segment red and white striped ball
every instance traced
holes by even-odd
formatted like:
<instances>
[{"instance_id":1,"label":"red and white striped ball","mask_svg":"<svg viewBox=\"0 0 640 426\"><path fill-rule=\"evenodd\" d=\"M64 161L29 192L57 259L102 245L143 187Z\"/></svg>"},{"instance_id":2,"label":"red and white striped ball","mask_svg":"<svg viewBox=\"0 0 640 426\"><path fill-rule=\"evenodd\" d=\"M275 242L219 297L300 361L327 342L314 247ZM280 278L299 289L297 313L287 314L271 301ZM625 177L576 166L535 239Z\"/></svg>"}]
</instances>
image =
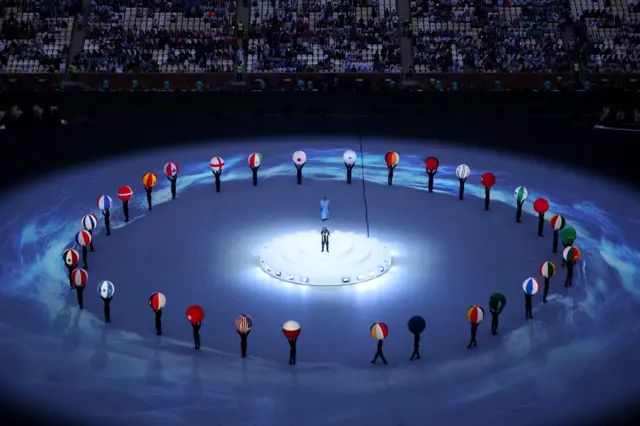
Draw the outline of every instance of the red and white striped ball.
<instances>
[{"instance_id":1,"label":"red and white striped ball","mask_svg":"<svg viewBox=\"0 0 640 426\"><path fill-rule=\"evenodd\" d=\"M167 162L164 166L164 173L169 177L173 177L177 175L178 171L178 165L175 163L171 162Z\"/></svg>"},{"instance_id":2,"label":"red and white striped ball","mask_svg":"<svg viewBox=\"0 0 640 426\"><path fill-rule=\"evenodd\" d=\"M166 304L166 298L164 294L157 292L151 295L149 299L149 304L154 311L156 311L160 310L164 308Z\"/></svg>"},{"instance_id":3,"label":"red and white striped ball","mask_svg":"<svg viewBox=\"0 0 640 426\"><path fill-rule=\"evenodd\" d=\"M71 281L76 288L83 288L86 284L88 280L88 274L86 270L82 269L74 269L71 274Z\"/></svg>"},{"instance_id":4,"label":"red and white striped ball","mask_svg":"<svg viewBox=\"0 0 640 426\"><path fill-rule=\"evenodd\" d=\"M93 230L97 227L98 222L98 218L95 214L89 213L91 214L84 215L81 222L84 229L88 231L92 231Z\"/></svg>"},{"instance_id":5,"label":"red and white striped ball","mask_svg":"<svg viewBox=\"0 0 640 426\"><path fill-rule=\"evenodd\" d=\"M86 230L82 230L76 234L76 241L80 246L85 247L91 244L92 238L91 233L90 233Z\"/></svg>"},{"instance_id":6,"label":"red and white striped ball","mask_svg":"<svg viewBox=\"0 0 640 426\"><path fill-rule=\"evenodd\" d=\"M388 328L386 324L381 322L377 322L372 325L370 329L370 333L373 338L377 340L383 340L387 338L389 332Z\"/></svg>"}]
</instances>

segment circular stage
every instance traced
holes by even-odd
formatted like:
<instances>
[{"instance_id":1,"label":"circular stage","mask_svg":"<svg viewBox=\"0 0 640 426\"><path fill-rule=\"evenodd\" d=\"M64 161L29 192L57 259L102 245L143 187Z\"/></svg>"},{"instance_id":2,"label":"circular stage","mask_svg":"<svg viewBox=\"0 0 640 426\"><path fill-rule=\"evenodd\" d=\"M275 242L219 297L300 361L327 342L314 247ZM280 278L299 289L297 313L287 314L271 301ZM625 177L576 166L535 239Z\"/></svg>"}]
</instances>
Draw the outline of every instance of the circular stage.
<instances>
[{"instance_id":1,"label":"circular stage","mask_svg":"<svg viewBox=\"0 0 640 426\"><path fill-rule=\"evenodd\" d=\"M263 271L277 279L289 282L313 286L332 286L352 284L368 281L385 274L392 266L391 250L377 239L348 232L335 231L331 233L329 251L321 251L321 235L317 230L285 235L272 240L262 248L260 258L260 266Z\"/></svg>"}]
</instances>

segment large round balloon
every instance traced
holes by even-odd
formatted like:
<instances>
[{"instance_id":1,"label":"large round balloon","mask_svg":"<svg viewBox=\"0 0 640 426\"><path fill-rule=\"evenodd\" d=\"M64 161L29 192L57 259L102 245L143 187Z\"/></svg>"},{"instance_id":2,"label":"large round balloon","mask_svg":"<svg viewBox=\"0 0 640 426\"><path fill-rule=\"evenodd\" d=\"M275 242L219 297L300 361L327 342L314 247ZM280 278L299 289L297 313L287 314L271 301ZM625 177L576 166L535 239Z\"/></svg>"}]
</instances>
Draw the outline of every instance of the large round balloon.
<instances>
[{"instance_id":1,"label":"large round balloon","mask_svg":"<svg viewBox=\"0 0 640 426\"><path fill-rule=\"evenodd\" d=\"M470 176L471 171L469 166L465 164L460 164L456 169L456 176L460 179L466 179Z\"/></svg>"},{"instance_id":2,"label":"large round balloon","mask_svg":"<svg viewBox=\"0 0 640 426\"><path fill-rule=\"evenodd\" d=\"M86 230L82 230L76 234L76 241L80 246L85 247L91 244L92 238L91 234L87 231Z\"/></svg>"},{"instance_id":3,"label":"large round balloon","mask_svg":"<svg viewBox=\"0 0 640 426\"><path fill-rule=\"evenodd\" d=\"M555 264L549 261L544 261L540 266L540 274L545 278L550 278L554 276L557 270Z\"/></svg>"},{"instance_id":4,"label":"large round balloon","mask_svg":"<svg viewBox=\"0 0 640 426\"><path fill-rule=\"evenodd\" d=\"M253 168L257 168L261 165L262 161L262 155L259 153L255 152L255 153L250 154L248 158L248 164Z\"/></svg>"},{"instance_id":5,"label":"large round balloon","mask_svg":"<svg viewBox=\"0 0 640 426\"><path fill-rule=\"evenodd\" d=\"M221 172L223 169L225 164L223 159L220 157L213 157L210 161L210 167L213 172Z\"/></svg>"},{"instance_id":6,"label":"large round balloon","mask_svg":"<svg viewBox=\"0 0 640 426\"><path fill-rule=\"evenodd\" d=\"M564 217L558 214L554 214L550 219L550 225L552 229L557 231L561 230L565 227L566 223L566 221Z\"/></svg>"},{"instance_id":7,"label":"large round balloon","mask_svg":"<svg viewBox=\"0 0 640 426\"><path fill-rule=\"evenodd\" d=\"M65 263L68 267L71 267L77 265L79 260L79 254L76 250L70 249L66 249L63 253L63 259Z\"/></svg>"},{"instance_id":8,"label":"large round balloon","mask_svg":"<svg viewBox=\"0 0 640 426\"><path fill-rule=\"evenodd\" d=\"M472 305L474 306L469 307L466 313L466 315L469 321L473 324L478 324L483 321L484 315L484 311L482 307L476 305Z\"/></svg>"},{"instance_id":9,"label":"large round balloon","mask_svg":"<svg viewBox=\"0 0 640 426\"><path fill-rule=\"evenodd\" d=\"M424 318L418 315L411 317L408 322L408 327L410 332L414 334L419 334L423 332L425 330L426 326L426 322Z\"/></svg>"},{"instance_id":10,"label":"large round balloon","mask_svg":"<svg viewBox=\"0 0 640 426\"><path fill-rule=\"evenodd\" d=\"M425 166L426 170L432 172L437 170L439 166L439 162L438 158L434 157L428 157L425 161Z\"/></svg>"},{"instance_id":11,"label":"large round balloon","mask_svg":"<svg viewBox=\"0 0 640 426\"><path fill-rule=\"evenodd\" d=\"M284 323L283 328L283 334L289 339L297 338L300 334L301 330L300 324L295 321L291 320Z\"/></svg>"},{"instance_id":12,"label":"large round balloon","mask_svg":"<svg viewBox=\"0 0 640 426\"><path fill-rule=\"evenodd\" d=\"M113 297L115 290L114 284L110 282L105 280L100 282L97 287L98 294L99 294L101 298L105 299L109 299Z\"/></svg>"},{"instance_id":13,"label":"large round balloon","mask_svg":"<svg viewBox=\"0 0 640 426\"><path fill-rule=\"evenodd\" d=\"M536 213L546 213L549 209L549 203L546 199L542 198L537 198L534 202L533 208Z\"/></svg>"},{"instance_id":14,"label":"large round balloon","mask_svg":"<svg viewBox=\"0 0 640 426\"><path fill-rule=\"evenodd\" d=\"M118 197L122 200L124 201L128 201L132 198L133 194L133 189L129 186L124 185L126 186L121 186L118 190Z\"/></svg>"},{"instance_id":15,"label":"large round balloon","mask_svg":"<svg viewBox=\"0 0 640 426\"><path fill-rule=\"evenodd\" d=\"M343 160L346 165L351 165L355 164L357 156L354 150L348 150L343 153Z\"/></svg>"},{"instance_id":16,"label":"large round balloon","mask_svg":"<svg viewBox=\"0 0 640 426\"><path fill-rule=\"evenodd\" d=\"M252 330L253 321L251 317L247 314L241 314L236 318L235 323L236 330L241 333L246 333Z\"/></svg>"},{"instance_id":17,"label":"large round balloon","mask_svg":"<svg viewBox=\"0 0 640 426\"><path fill-rule=\"evenodd\" d=\"M388 335L388 328L386 324L381 322L375 322L370 328L370 333L373 338L377 340L385 340Z\"/></svg>"},{"instance_id":18,"label":"large round balloon","mask_svg":"<svg viewBox=\"0 0 640 426\"><path fill-rule=\"evenodd\" d=\"M303 165L306 163L307 159L306 153L303 151L298 151L294 152L292 157L293 161L296 165Z\"/></svg>"},{"instance_id":19,"label":"large round balloon","mask_svg":"<svg viewBox=\"0 0 640 426\"><path fill-rule=\"evenodd\" d=\"M82 225L85 230L90 231L94 230L97 226L99 218L96 215L91 213L83 216L81 222Z\"/></svg>"},{"instance_id":20,"label":"large round balloon","mask_svg":"<svg viewBox=\"0 0 640 426\"><path fill-rule=\"evenodd\" d=\"M571 227L567 227L561 230L560 236L562 241L565 245L569 245L574 243L577 237L577 233L575 229Z\"/></svg>"},{"instance_id":21,"label":"large round balloon","mask_svg":"<svg viewBox=\"0 0 640 426\"><path fill-rule=\"evenodd\" d=\"M538 280L532 277L529 277L523 282L522 287L524 291L527 295L535 295L538 291L540 287Z\"/></svg>"},{"instance_id":22,"label":"large round balloon","mask_svg":"<svg viewBox=\"0 0 640 426\"><path fill-rule=\"evenodd\" d=\"M173 177L177 175L179 169L177 164L173 162L167 162L164 166L164 172L167 177Z\"/></svg>"},{"instance_id":23,"label":"large round balloon","mask_svg":"<svg viewBox=\"0 0 640 426\"><path fill-rule=\"evenodd\" d=\"M393 167L397 165L399 161L399 154L396 152L387 152L385 155L385 161L387 166L389 167Z\"/></svg>"},{"instance_id":24,"label":"large round balloon","mask_svg":"<svg viewBox=\"0 0 640 426\"><path fill-rule=\"evenodd\" d=\"M112 198L108 196L104 195L103 195L98 198L97 203L98 208L103 211L106 211L110 209L112 205Z\"/></svg>"},{"instance_id":25,"label":"large round balloon","mask_svg":"<svg viewBox=\"0 0 640 426\"><path fill-rule=\"evenodd\" d=\"M186 312L186 316L188 321L193 324L197 324L202 322L204 318L204 312L203 308L197 305L193 305L188 308Z\"/></svg>"},{"instance_id":26,"label":"large round balloon","mask_svg":"<svg viewBox=\"0 0 640 426\"><path fill-rule=\"evenodd\" d=\"M496 179L495 175L489 172L487 172L482 175L481 180L482 185L486 188L490 188L495 185L496 181Z\"/></svg>"},{"instance_id":27,"label":"large round balloon","mask_svg":"<svg viewBox=\"0 0 640 426\"><path fill-rule=\"evenodd\" d=\"M71 281L76 288L84 288L88 280L88 274L86 270L82 269L74 269L71 274Z\"/></svg>"},{"instance_id":28,"label":"large round balloon","mask_svg":"<svg viewBox=\"0 0 640 426\"><path fill-rule=\"evenodd\" d=\"M164 308L166 304L166 298L164 294L157 292L150 295L149 300L149 304L154 311L158 311Z\"/></svg>"},{"instance_id":29,"label":"large round balloon","mask_svg":"<svg viewBox=\"0 0 640 426\"><path fill-rule=\"evenodd\" d=\"M157 182L157 178L155 174L150 172L148 172L143 175L142 180L143 185L148 188L151 188L155 186Z\"/></svg>"},{"instance_id":30,"label":"large round balloon","mask_svg":"<svg viewBox=\"0 0 640 426\"><path fill-rule=\"evenodd\" d=\"M566 261L571 263L575 263L579 260L581 253L579 249L577 247L573 246L569 246L564 249L563 253L563 257Z\"/></svg>"},{"instance_id":31,"label":"large round balloon","mask_svg":"<svg viewBox=\"0 0 640 426\"><path fill-rule=\"evenodd\" d=\"M527 188L523 186L518 186L514 191L514 196L518 202L522 202L526 200L528 197L528 190Z\"/></svg>"},{"instance_id":32,"label":"large round balloon","mask_svg":"<svg viewBox=\"0 0 640 426\"><path fill-rule=\"evenodd\" d=\"M490 296L489 302L489 306L492 310L497 311L501 311L506 305L506 298L503 294L499 293L495 293Z\"/></svg>"}]
</instances>

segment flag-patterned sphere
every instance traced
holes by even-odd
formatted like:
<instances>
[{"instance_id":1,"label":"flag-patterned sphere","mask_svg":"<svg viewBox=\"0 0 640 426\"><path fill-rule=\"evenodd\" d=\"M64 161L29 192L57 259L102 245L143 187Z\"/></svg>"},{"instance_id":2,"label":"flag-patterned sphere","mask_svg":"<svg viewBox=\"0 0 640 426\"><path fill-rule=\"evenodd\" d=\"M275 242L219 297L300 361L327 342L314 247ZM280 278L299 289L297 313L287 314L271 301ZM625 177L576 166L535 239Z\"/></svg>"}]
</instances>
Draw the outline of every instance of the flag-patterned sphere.
<instances>
[{"instance_id":1,"label":"flag-patterned sphere","mask_svg":"<svg viewBox=\"0 0 640 426\"><path fill-rule=\"evenodd\" d=\"M84 288L88 280L88 274L86 270L82 269L74 269L71 274L71 281L76 288Z\"/></svg>"},{"instance_id":2,"label":"flag-patterned sphere","mask_svg":"<svg viewBox=\"0 0 640 426\"><path fill-rule=\"evenodd\" d=\"M475 305L473 305L467 309L466 316L470 323L474 324L478 324L483 321L484 315L484 311L482 307Z\"/></svg>"},{"instance_id":3,"label":"flag-patterned sphere","mask_svg":"<svg viewBox=\"0 0 640 426\"><path fill-rule=\"evenodd\" d=\"M580 250L577 247L573 246L569 246L564 249L563 254L563 258L564 258L566 262L572 263L576 263L579 259L581 254Z\"/></svg>"},{"instance_id":4,"label":"flag-patterned sphere","mask_svg":"<svg viewBox=\"0 0 640 426\"><path fill-rule=\"evenodd\" d=\"M166 298L164 294L157 292L155 293L154 293L150 296L148 301L150 306L154 311L158 311L164 308L166 304Z\"/></svg>"},{"instance_id":5,"label":"flag-patterned sphere","mask_svg":"<svg viewBox=\"0 0 640 426\"><path fill-rule=\"evenodd\" d=\"M393 167L397 165L399 161L399 154L396 152L387 152L385 156L385 162L388 167Z\"/></svg>"},{"instance_id":6,"label":"flag-patterned sphere","mask_svg":"<svg viewBox=\"0 0 640 426\"><path fill-rule=\"evenodd\" d=\"M103 299L109 299L113 297L115 291L115 287L112 282L108 281L104 280L106 281L102 281L98 284L97 289L99 296Z\"/></svg>"},{"instance_id":7,"label":"flag-patterned sphere","mask_svg":"<svg viewBox=\"0 0 640 426\"><path fill-rule=\"evenodd\" d=\"M297 165L303 165L306 163L307 159L306 153L303 151L296 151L295 153L294 151L292 158L293 162Z\"/></svg>"},{"instance_id":8,"label":"flag-patterned sphere","mask_svg":"<svg viewBox=\"0 0 640 426\"><path fill-rule=\"evenodd\" d=\"M173 162L167 162L164 166L164 172L167 177L173 177L177 175L179 169L177 164Z\"/></svg>"},{"instance_id":9,"label":"flag-patterned sphere","mask_svg":"<svg viewBox=\"0 0 640 426\"><path fill-rule=\"evenodd\" d=\"M204 312L203 308L197 305L193 305L188 308L186 312L186 316L188 321L192 324L197 324L202 322L204 318Z\"/></svg>"},{"instance_id":10,"label":"flag-patterned sphere","mask_svg":"<svg viewBox=\"0 0 640 426\"><path fill-rule=\"evenodd\" d=\"M437 170L439 166L439 162L438 158L434 157L428 157L425 161L425 166L426 170L432 172Z\"/></svg>"},{"instance_id":11,"label":"flag-patterned sphere","mask_svg":"<svg viewBox=\"0 0 640 426\"><path fill-rule=\"evenodd\" d=\"M426 322L422 316L417 315L412 317L411 317L408 322L408 327L410 332L414 334L418 334L423 332L425 330L426 326Z\"/></svg>"},{"instance_id":12,"label":"flag-patterned sphere","mask_svg":"<svg viewBox=\"0 0 640 426\"><path fill-rule=\"evenodd\" d=\"M506 305L506 298L503 294L499 293L495 293L490 296L489 302L489 306L491 310L496 311L501 311Z\"/></svg>"},{"instance_id":13,"label":"flag-patterned sphere","mask_svg":"<svg viewBox=\"0 0 640 426\"><path fill-rule=\"evenodd\" d=\"M562 241L565 245L569 245L574 243L577 237L577 232L574 228L570 227L567 227L561 230L560 236Z\"/></svg>"},{"instance_id":14,"label":"flag-patterned sphere","mask_svg":"<svg viewBox=\"0 0 640 426\"><path fill-rule=\"evenodd\" d=\"M221 172L223 169L225 164L223 159L220 157L213 157L210 161L210 167L213 172Z\"/></svg>"},{"instance_id":15,"label":"flag-patterned sphere","mask_svg":"<svg viewBox=\"0 0 640 426\"><path fill-rule=\"evenodd\" d=\"M291 339L296 338L300 335L301 329L300 324L295 321L291 320L284 323L284 324L282 329L284 334L287 339Z\"/></svg>"},{"instance_id":16,"label":"flag-patterned sphere","mask_svg":"<svg viewBox=\"0 0 640 426\"><path fill-rule=\"evenodd\" d=\"M84 229L88 231L92 231L93 230L97 227L98 221L98 217L94 214L87 214L82 217L81 223Z\"/></svg>"},{"instance_id":17,"label":"flag-patterned sphere","mask_svg":"<svg viewBox=\"0 0 640 426\"><path fill-rule=\"evenodd\" d=\"M98 208L103 211L106 211L110 209L112 205L113 201L111 197L104 195L103 195L98 198L97 203Z\"/></svg>"},{"instance_id":18,"label":"flag-patterned sphere","mask_svg":"<svg viewBox=\"0 0 640 426\"><path fill-rule=\"evenodd\" d=\"M91 244L92 238L91 234L87 231L86 230L82 230L76 234L76 241L80 246L85 247Z\"/></svg>"},{"instance_id":19,"label":"flag-patterned sphere","mask_svg":"<svg viewBox=\"0 0 640 426\"><path fill-rule=\"evenodd\" d=\"M470 176L471 171L469 166L465 164L462 164L456 167L456 176L460 179L466 179Z\"/></svg>"},{"instance_id":20,"label":"flag-patterned sphere","mask_svg":"<svg viewBox=\"0 0 640 426\"><path fill-rule=\"evenodd\" d=\"M514 191L514 197L518 202L522 202L526 200L528 197L528 190L527 188L523 186L518 186Z\"/></svg>"},{"instance_id":21,"label":"flag-patterned sphere","mask_svg":"<svg viewBox=\"0 0 640 426\"><path fill-rule=\"evenodd\" d=\"M552 229L557 231L561 230L565 227L566 223L565 218L562 216L558 214L554 214L550 219L550 225Z\"/></svg>"},{"instance_id":22,"label":"flag-patterned sphere","mask_svg":"<svg viewBox=\"0 0 640 426\"><path fill-rule=\"evenodd\" d=\"M133 189L129 186L124 185L126 186L121 186L118 190L118 197L123 201L128 201L132 198L133 194Z\"/></svg>"},{"instance_id":23,"label":"flag-patterned sphere","mask_svg":"<svg viewBox=\"0 0 640 426\"><path fill-rule=\"evenodd\" d=\"M370 328L370 333L372 337L376 340L383 340L387 338L389 330L386 324L381 322L375 322Z\"/></svg>"},{"instance_id":24,"label":"flag-patterned sphere","mask_svg":"<svg viewBox=\"0 0 640 426\"><path fill-rule=\"evenodd\" d=\"M527 295L535 295L538 291L540 287L538 280L532 277L529 277L523 282L522 287L524 291Z\"/></svg>"},{"instance_id":25,"label":"flag-patterned sphere","mask_svg":"<svg viewBox=\"0 0 640 426\"><path fill-rule=\"evenodd\" d=\"M142 180L143 185L148 188L151 188L155 186L157 182L157 178L155 174L150 172L148 172L143 175Z\"/></svg>"},{"instance_id":26,"label":"flag-patterned sphere","mask_svg":"<svg viewBox=\"0 0 640 426\"><path fill-rule=\"evenodd\" d=\"M550 278L554 276L557 270L555 264L551 262L547 261L544 261L540 266L540 274L545 278Z\"/></svg>"},{"instance_id":27,"label":"flag-patterned sphere","mask_svg":"<svg viewBox=\"0 0 640 426\"><path fill-rule=\"evenodd\" d=\"M63 253L63 260L68 267L71 267L77 265L79 261L79 254L76 250L70 249L66 249Z\"/></svg>"},{"instance_id":28,"label":"flag-patterned sphere","mask_svg":"<svg viewBox=\"0 0 640 426\"><path fill-rule=\"evenodd\" d=\"M253 153L249 155L248 160L249 165L253 168L257 168L261 165L262 161L262 155L259 153Z\"/></svg>"},{"instance_id":29,"label":"flag-patterned sphere","mask_svg":"<svg viewBox=\"0 0 640 426\"><path fill-rule=\"evenodd\" d=\"M253 322L252 318L247 314L241 314L236 318L235 323L235 327L238 332L242 333L246 333L252 330Z\"/></svg>"},{"instance_id":30,"label":"flag-patterned sphere","mask_svg":"<svg viewBox=\"0 0 640 426\"><path fill-rule=\"evenodd\" d=\"M535 212L538 213L546 213L549 209L549 202L545 199L543 198L539 198L534 201L533 207Z\"/></svg>"},{"instance_id":31,"label":"flag-patterned sphere","mask_svg":"<svg viewBox=\"0 0 640 426\"><path fill-rule=\"evenodd\" d=\"M348 150L343 153L343 160L346 165L351 165L355 164L357 156L354 150Z\"/></svg>"},{"instance_id":32,"label":"flag-patterned sphere","mask_svg":"<svg viewBox=\"0 0 640 426\"><path fill-rule=\"evenodd\" d=\"M496 182L496 178L494 174L493 173L487 172L488 173L484 173L481 177L481 181L482 185L486 188L490 188L494 186Z\"/></svg>"}]
</instances>

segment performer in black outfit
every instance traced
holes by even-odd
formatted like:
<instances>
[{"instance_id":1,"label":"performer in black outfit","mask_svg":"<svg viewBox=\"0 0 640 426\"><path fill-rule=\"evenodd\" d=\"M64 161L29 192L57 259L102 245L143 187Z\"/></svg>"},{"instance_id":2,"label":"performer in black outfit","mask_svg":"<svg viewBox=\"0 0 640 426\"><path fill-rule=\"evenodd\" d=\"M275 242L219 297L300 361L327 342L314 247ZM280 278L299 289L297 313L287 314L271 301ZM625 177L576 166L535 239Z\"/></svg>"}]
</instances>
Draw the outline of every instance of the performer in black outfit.
<instances>
[{"instance_id":1,"label":"performer in black outfit","mask_svg":"<svg viewBox=\"0 0 640 426\"><path fill-rule=\"evenodd\" d=\"M103 210L102 213L105 221L106 235L109 236L110 234L110 210Z\"/></svg>"},{"instance_id":2,"label":"performer in black outfit","mask_svg":"<svg viewBox=\"0 0 640 426\"><path fill-rule=\"evenodd\" d=\"M420 359L419 346L420 348L420 333L413 333L414 337L414 349L410 359L411 361L415 358Z\"/></svg>"},{"instance_id":3,"label":"performer in black outfit","mask_svg":"<svg viewBox=\"0 0 640 426\"><path fill-rule=\"evenodd\" d=\"M370 362L373 364L377 362L378 357L380 357L385 365L387 364L387 361L384 356L382 350L383 344L383 340L378 340L377 345L377 350L374 359Z\"/></svg>"},{"instance_id":4,"label":"performer in black outfit","mask_svg":"<svg viewBox=\"0 0 640 426\"><path fill-rule=\"evenodd\" d=\"M152 187L148 187L145 185L144 187L146 192L146 196L148 204L148 210L152 210Z\"/></svg>"},{"instance_id":5,"label":"performer in black outfit","mask_svg":"<svg viewBox=\"0 0 640 426\"><path fill-rule=\"evenodd\" d=\"M489 210L490 200L490 187L485 187L485 193L484 206L484 210L488 211Z\"/></svg>"},{"instance_id":6,"label":"performer in black outfit","mask_svg":"<svg viewBox=\"0 0 640 426\"><path fill-rule=\"evenodd\" d=\"M156 331L158 336L162 334L162 309L159 309L155 311L155 323Z\"/></svg>"},{"instance_id":7,"label":"performer in black outfit","mask_svg":"<svg viewBox=\"0 0 640 426\"><path fill-rule=\"evenodd\" d=\"M171 188L172 199L174 199L176 198L177 190L177 179L178 177L177 172L176 174L170 177L168 175L167 177L170 182Z\"/></svg>"},{"instance_id":8,"label":"performer in black outfit","mask_svg":"<svg viewBox=\"0 0 640 426\"><path fill-rule=\"evenodd\" d=\"M462 200L464 199L464 190L465 186L466 178L459 178L459 199Z\"/></svg>"},{"instance_id":9,"label":"performer in black outfit","mask_svg":"<svg viewBox=\"0 0 640 426\"><path fill-rule=\"evenodd\" d=\"M434 171L427 170L428 178L428 192L431 193L433 192L434 181L434 177L437 172L437 170L432 170Z\"/></svg>"},{"instance_id":10,"label":"performer in black outfit","mask_svg":"<svg viewBox=\"0 0 640 426\"><path fill-rule=\"evenodd\" d=\"M539 237L543 237L543 230L545 213L543 212L539 213L538 214L538 235Z\"/></svg>"},{"instance_id":11,"label":"performer in black outfit","mask_svg":"<svg viewBox=\"0 0 640 426\"><path fill-rule=\"evenodd\" d=\"M356 163L350 164L345 163L345 165L347 172L347 183L350 184L351 184L352 180L352 170L355 164Z\"/></svg>"},{"instance_id":12,"label":"performer in black outfit","mask_svg":"<svg viewBox=\"0 0 640 426\"><path fill-rule=\"evenodd\" d=\"M297 181L298 185L301 185L302 181L302 170L304 166L304 164L302 164L294 163L297 171Z\"/></svg>"},{"instance_id":13,"label":"performer in black outfit","mask_svg":"<svg viewBox=\"0 0 640 426\"><path fill-rule=\"evenodd\" d=\"M290 355L289 364L291 365L295 365L296 363L296 349L297 337L293 338L288 339L288 340L290 347Z\"/></svg>"},{"instance_id":14,"label":"performer in black outfit","mask_svg":"<svg viewBox=\"0 0 640 426\"><path fill-rule=\"evenodd\" d=\"M123 212L125 216L125 222L129 222L129 204L128 200L123 200Z\"/></svg>"},{"instance_id":15,"label":"performer in black outfit","mask_svg":"<svg viewBox=\"0 0 640 426\"><path fill-rule=\"evenodd\" d=\"M559 230L555 229L554 228L553 235L553 245L552 252L555 253L557 252L559 235Z\"/></svg>"},{"instance_id":16,"label":"performer in black outfit","mask_svg":"<svg viewBox=\"0 0 640 426\"><path fill-rule=\"evenodd\" d=\"M200 338L199 331L202 325L201 321L200 323L193 323L192 326L193 327L194 347L197 350L201 349L200 348Z\"/></svg>"},{"instance_id":17,"label":"performer in black outfit","mask_svg":"<svg viewBox=\"0 0 640 426\"><path fill-rule=\"evenodd\" d=\"M104 312L105 320L106 324L111 322L110 317L110 305L112 298L113 297L101 298L103 300L104 306Z\"/></svg>"},{"instance_id":18,"label":"performer in black outfit","mask_svg":"<svg viewBox=\"0 0 640 426\"><path fill-rule=\"evenodd\" d=\"M248 336L252 330L248 330L250 331L244 332L237 331L241 339L241 352L242 358L248 357L247 356L247 342Z\"/></svg>"},{"instance_id":19,"label":"performer in black outfit","mask_svg":"<svg viewBox=\"0 0 640 426\"><path fill-rule=\"evenodd\" d=\"M547 297L549 290L550 285L550 281L549 277L544 277L544 282L543 299L543 303L546 303L547 301Z\"/></svg>"},{"instance_id":20,"label":"performer in black outfit","mask_svg":"<svg viewBox=\"0 0 640 426\"><path fill-rule=\"evenodd\" d=\"M490 311L492 319L491 325L491 329L492 335L497 335L498 333L499 320L499 316L501 312L501 308L500 310L493 309L490 305ZM472 337L472 339L475 343L475 337Z\"/></svg>"},{"instance_id":21,"label":"performer in black outfit","mask_svg":"<svg viewBox=\"0 0 640 426\"><path fill-rule=\"evenodd\" d=\"M222 170L216 171L212 170L212 172L214 176L215 182L216 192L220 192L221 190L221 182L220 178Z\"/></svg>"},{"instance_id":22,"label":"performer in black outfit","mask_svg":"<svg viewBox=\"0 0 640 426\"><path fill-rule=\"evenodd\" d=\"M472 323L471 326L471 338L470 342L468 346L468 349L472 348L477 346L476 337L478 326L480 324L476 323Z\"/></svg>"},{"instance_id":23,"label":"performer in black outfit","mask_svg":"<svg viewBox=\"0 0 640 426\"><path fill-rule=\"evenodd\" d=\"M322 252L324 252L326 247L326 251L329 252L329 241L330 233L327 229L326 227L323 227L321 231L321 242Z\"/></svg>"},{"instance_id":24,"label":"performer in black outfit","mask_svg":"<svg viewBox=\"0 0 640 426\"><path fill-rule=\"evenodd\" d=\"M91 230L87 230L91 236L92 237L90 243L89 248L90 246L90 251L92 252L96 251L94 250L93 235L93 231Z\"/></svg>"},{"instance_id":25,"label":"performer in black outfit","mask_svg":"<svg viewBox=\"0 0 640 426\"><path fill-rule=\"evenodd\" d=\"M88 269L88 263L87 259L88 255L87 254L87 248L86 246L82 246L82 251L83 267L84 269Z\"/></svg>"},{"instance_id":26,"label":"performer in black outfit","mask_svg":"<svg viewBox=\"0 0 640 426\"><path fill-rule=\"evenodd\" d=\"M390 187L393 183L393 179L394 171L396 166L395 165L393 166L388 166L388 185L390 185Z\"/></svg>"},{"instance_id":27,"label":"performer in black outfit","mask_svg":"<svg viewBox=\"0 0 640 426\"><path fill-rule=\"evenodd\" d=\"M532 312L532 295L525 293L525 315L526 319L533 319Z\"/></svg>"},{"instance_id":28,"label":"performer in black outfit","mask_svg":"<svg viewBox=\"0 0 640 426\"><path fill-rule=\"evenodd\" d=\"M65 264L68 270L70 287L73 291L74 287L74 283L72 277L72 271L76 269L77 265L71 265Z\"/></svg>"},{"instance_id":29,"label":"performer in black outfit","mask_svg":"<svg viewBox=\"0 0 640 426\"><path fill-rule=\"evenodd\" d=\"M258 167L250 166L250 167L252 171L253 186L257 186L258 182Z\"/></svg>"},{"instance_id":30,"label":"performer in black outfit","mask_svg":"<svg viewBox=\"0 0 640 426\"><path fill-rule=\"evenodd\" d=\"M565 287L567 288L572 287L572 283L573 273L575 263L573 262L566 262L567 270L567 274L565 282Z\"/></svg>"},{"instance_id":31,"label":"performer in black outfit","mask_svg":"<svg viewBox=\"0 0 640 426\"><path fill-rule=\"evenodd\" d=\"M82 286L77 286L76 288L77 300L79 309L83 310L83 293L84 287Z\"/></svg>"},{"instance_id":32,"label":"performer in black outfit","mask_svg":"<svg viewBox=\"0 0 640 426\"><path fill-rule=\"evenodd\" d=\"M525 201L523 200L521 201L517 200L516 222L520 223L521 222L522 208Z\"/></svg>"}]
</instances>

